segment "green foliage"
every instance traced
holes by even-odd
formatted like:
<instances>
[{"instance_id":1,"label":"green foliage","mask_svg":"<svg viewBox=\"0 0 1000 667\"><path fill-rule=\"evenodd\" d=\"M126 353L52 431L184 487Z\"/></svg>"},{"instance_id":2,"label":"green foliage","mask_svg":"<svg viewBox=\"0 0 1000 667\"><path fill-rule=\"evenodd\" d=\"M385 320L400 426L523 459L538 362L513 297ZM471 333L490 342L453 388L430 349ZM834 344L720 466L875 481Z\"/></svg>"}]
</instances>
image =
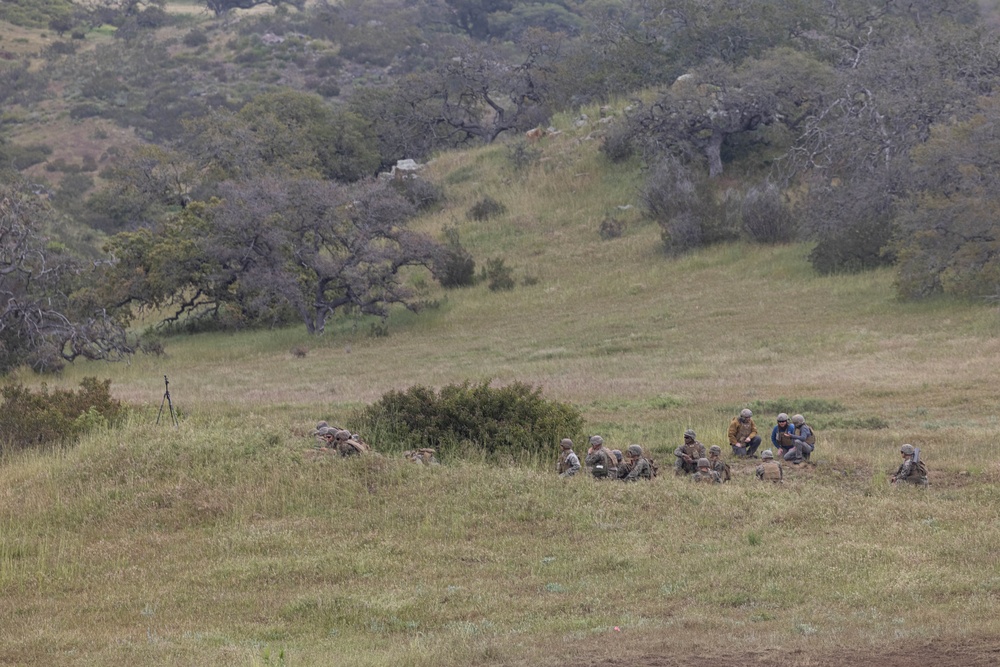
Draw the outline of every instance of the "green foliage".
<instances>
[{"instance_id":1,"label":"green foliage","mask_svg":"<svg viewBox=\"0 0 1000 667\"><path fill-rule=\"evenodd\" d=\"M380 163L377 142L364 118L350 111L332 108L318 95L285 89L256 96L235 114L221 111L196 121L185 138L190 152L196 154L220 178L244 178L265 173L286 175L317 176L342 182L352 182L375 173Z\"/></svg>"},{"instance_id":2,"label":"green foliage","mask_svg":"<svg viewBox=\"0 0 1000 667\"><path fill-rule=\"evenodd\" d=\"M751 187L743 197L740 210L744 230L752 241L763 243L786 243L796 240L797 226L795 218L784 200L784 196L773 183L766 184Z\"/></svg>"},{"instance_id":3,"label":"green foliage","mask_svg":"<svg viewBox=\"0 0 1000 667\"><path fill-rule=\"evenodd\" d=\"M44 162L47 158L53 152L51 147L45 144L18 145L10 143L0 144L0 163L5 164L9 164L18 170L22 170L34 165Z\"/></svg>"},{"instance_id":4,"label":"green foliage","mask_svg":"<svg viewBox=\"0 0 1000 667\"><path fill-rule=\"evenodd\" d=\"M183 38L184 45L192 48L196 48L207 44L209 40L207 35L203 30L195 28L189 31Z\"/></svg>"},{"instance_id":5,"label":"green foliage","mask_svg":"<svg viewBox=\"0 0 1000 667\"><path fill-rule=\"evenodd\" d=\"M517 171L524 170L537 163L541 160L542 152L540 149L529 146L527 142L523 140L519 140L508 145L506 151L506 158L513 168Z\"/></svg>"},{"instance_id":6,"label":"green foliage","mask_svg":"<svg viewBox=\"0 0 1000 667\"><path fill-rule=\"evenodd\" d=\"M678 254L699 247L736 239L739 235L739 199L733 191L719 191L715 183L705 174L692 170L677 160L669 158L660 162L649 176L642 192L641 197L648 214L661 226L661 236L665 251L671 254Z\"/></svg>"},{"instance_id":7,"label":"green foliage","mask_svg":"<svg viewBox=\"0 0 1000 667\"><path fill-rule=\"evenodd\" d=\"M892 245L898 254L897 289L902 296L913 298L941 293L968 298L1000 296L1000 234L997 227L1000 205L997 151L1000 147L994 126L1000 117L1000 104L990 99L981 103L979 113L967 122L935 127L927 143L913 150L914 186L897 219L898 232Z\"/></svg>"},{"instance_id":8,"label":"green foliage","mask_svg":"<svg viewBox=\"0 0 1000 667\"><path fill-rule=\"evenodd\" d=\"M79 391L60 389L50 390L44 383L36 392L20 384L8 384L0 389L0 394L3 398L3 408L0 412L0 445L20 449L52 443L71 442L89 430L118 425L126 415L124 406L110 395L111 379L100 381L93 377L87 377L82 380Z\"/></svg>"},{"instance_id":9,"label":"green foliage","mask_svg":"<svg viewBox=\"0 0 1000 667\"><path fill-rule=\"evenodd\" d=\"M628 160L635 154L635 148L632 130L625 124L616 124L608 131L601 145L601 152L613 163L622 163Z\"/></svg>"},{"instance_id":10,"label":"green foliage","mask_svg":"<svg viewBox=\"0 0 1000 667\"><path fill-rule=\"evenodd\" d=\"M50 22L71 14L74 8L72 0L5 0L0 3L0 20L6 21L15 25L37 28L46 27Z\"/></svg>"},{"instance_id":11,"label":"green foliage","mask_svg":"<svg viewBox=\"0 0 1000 667\"><path fill-rule=\"evenodd\" d=\"M445 227L444 232L446 242L444 252L444 257L439 266L435 267L435 274L442 286L448 288L469 286L475 283L475 273L476 263L470 252L461 243L457 227Z\"/></svg>"},{"instance_id":12,"label":"green foliage","mask_svg":"<svg viewBox=\"0 0 1000 667\"><path fill-rule=\"evenodd\" d=\"M619 238L624 234L626 227L625 222L613 217L603 219L599 227L599 235L604 240L609 240Z\"/></svg>"},{"instance_id":13,"label":"green foliage","mask_svg":"<svg viewBox=\"0 0 1000 667\"><path fill-rule=\"evenodd\" d=\"M487 195L471 206L466 214L467 220L484 221L507 213L507 207L502 203Z\"/></svg>"},{"instance_id":14,"label":"green foliage","mask_svg":"<svg viewBox=\"0 0 1000 667\"><path fill-rule=\"evenodd\" d=\"M418 177L407 177L409 178L394 179L391 183L392 187L414 206L417 211L426 211L440 204L445 199L444 188L428 180Z\"/></svg>"},{"instance_id":15,"label":"green foliage","mask_svg":"<svg viewBox=\"0 0 1000 667\"><path fill-rule=\"evenodd\" d=\"M35 71L31 68L28 61L9 63L0 61L0 104L16 103L24 104L36 101L44 95L48 80L47 73Z\"/></svg>"},{"instance_id":16,"label":"green foliage","mask_svg":"<svg viewBox=\"0 0 1000 667\"><path fill-rule=\"evenodd\" d=\"M459 385L447 385L438 392L423 386L415 386L403 391L391 391L359 413L362 432L377 434L380 448L403 449L425 446L435 447L446 456L470 447L485 453L510 455L551 452L560 439L582 433L582 417L577 409L567 404L542 398L541 389L519 382L501 387L492 387L489 381L473 384L467 381Z\"/></svg>"},{"instance_id":17,"label":"green foliage","mask_svg":"<svg viewBox=\"0 0 1000 667\"><path fill-rule=\"evenodd\" d=\"M887 429L891 426L886 419L877 415L869 415L871 416L857 417L845 416L821 417L809 423L818 429L839 429L865 431Z\"/></svg>"},{"instance_id":18,"label":"green foliage","mask_svg":"<svg viewBox=\"0 0 1000 667\"><path fill-rule=\"evenodd\" d=\"M885 251L893 236L893 228L890 220L885 217L852 222L821 237L809 256L809 261L818 272L824 274L843 272L858 272L892 264L895 256Z\"/></svg>"},{"instance_id":19,"label":"green foliage","mask_svg":"<svg viewBox=\"0 0 1000 667\"><path fill-rule=\"evenodd\" d=\"M513 290L516 285L512 268L506 265L503 258L489 258L483 268L483 274L482 279L486 281L490 291L506 291Z\"/></svg>"}]
</instances>

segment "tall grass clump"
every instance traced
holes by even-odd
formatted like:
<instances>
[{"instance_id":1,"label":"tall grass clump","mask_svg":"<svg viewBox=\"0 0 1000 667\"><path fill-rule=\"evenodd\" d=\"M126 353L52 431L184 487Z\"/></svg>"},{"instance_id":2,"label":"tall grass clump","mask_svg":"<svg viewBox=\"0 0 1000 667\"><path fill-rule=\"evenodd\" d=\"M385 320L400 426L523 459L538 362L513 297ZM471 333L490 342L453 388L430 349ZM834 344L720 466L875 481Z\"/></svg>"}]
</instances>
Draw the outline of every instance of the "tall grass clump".
<instances>
[{"instance_id":1,"label":"tall grass clump","mask_svg":"<svg viewBox=\"0 0 1000 667\"><path fill-rule=\"evenodd\" d=\"M390 391L375 403L361 410L357 420L361 429L379 441L381 449L401 449L426 446L433 447L446 455L474 450L489 455L501 454L510 455L533 454L553 451L560 438L577 436L583 429L583 420L579 410L567 404L542 398L540 389L521 382L494 388L488 380L475 384L468 382L444 386L439 391L423 386L414 386L404 391Z\"/></svg>"}]
</instances>

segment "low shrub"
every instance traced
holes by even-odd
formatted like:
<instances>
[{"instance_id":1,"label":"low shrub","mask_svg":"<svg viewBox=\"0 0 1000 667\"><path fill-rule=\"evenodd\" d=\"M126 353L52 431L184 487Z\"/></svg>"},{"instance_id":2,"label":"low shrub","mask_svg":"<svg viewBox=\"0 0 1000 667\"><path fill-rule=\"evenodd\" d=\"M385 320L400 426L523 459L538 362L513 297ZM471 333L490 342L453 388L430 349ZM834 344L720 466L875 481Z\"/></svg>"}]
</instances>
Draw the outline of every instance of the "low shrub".
<instances>
[{"instance_id":1,"label":"low shrub","mask_svg":"<svg viewBox=\"0 0 1000 667\"><path fill-rule=\"evenodd\" d=\"M74 442L81 434L94 428L118 425L124 417L125 409L121 402L111 397L110 391L111 379L100 381L92 377L83 378L79 391L56 389L50 391L44 383L36 393L20 384L9 384L0 389L0 395L3 399L3 408L0 412L0 446L19 449L54 443Z\"/></svg>"},{"instance_id":2,"label":"low shrub","mask_svg":"<svg viewBox=\"0 0 1000 667\"><path fill-rule=\"evenodd\" d=\"M525 140L520 140L507 146L506 154L506 158L513 168L517 171L523 170L539 162L542 156L542 150L532 147Z\"/></svg>"},{"instance_id":3,"label":"low shrub","mask_svg":"<svg viewBox=\"0 0 1000 667\"><path fill-rule=\"evenodd\" d=\"M583 422L580 412L570 405L542 398L540 389L518 382L502 387L493 387L488 380L477 384L466 383L442 387L439 392L425 386L415 386L403 391L390 391L375 403L363 409L358 416L363 432L371 434L382 450L434 447L441 455L460 454L465 448L492 455L512 455L524 453L550 453L561 438L578 435L582 432Z\"/></svg>"},{"instance_id":4,"label":"low shrub","mask_svg":"<svg viewBox=\"0 0 1000 667\"><path fill-rule=\"evenodd\" d=\"M419 211L426 211L444 201L445 197L443 188L435 183L419 177L408 177L410 178L394 179L391 183L392 187L405 197Z\"/></svg>"},{"instance_id":5,"label":"low shrub","mask_svg":"<svg viewBox=\"0 0 1000 667\"><path fill-rule=\"evenodd\" d=\"M739 198L730 190L719 192L715 184L705 175L694 171L676 159L665 159L650 174L640 195L648 215L660 225L664 251L671 254L679 254L695 248L737 239L739 235Z\"/></svg>"},{"instance_id":6,"label":"low shrub","mask_svg":"<svg viewBox=\"0 0 1000 667\"><path fill-rule=\"evenodd\" d=\"M609 240L619 238L623 236L626 226L625 222L612 217L606 218L600 223L599 232L600 238L604 240Z\"/></svg>"},{"instance_id":7,"label":"low shrub","mask_svg":"<svg viewBox=\"0 0 1000 667\"><path fill-rule=\"evenodd\" d=\"M778 243L788 243L796 240L797 234L796 221L791 211L784 201L781 191L774 184L768 183L763 185L751 187L745 194L741 202L740 211L744 230L753 242L773 244Z\"/></svg>"},{"instance_id":8,"label":"low shrub","mask_svg":"<svg viewBox=\"0 0 1000 667\"><path fill-rule=\"evenodd\" d=\"M476 263L471 254L460 242L459 233L457 227L446 227L444 231L446 242L443 258L434 268L435 276L443 287L448 288L472 286L476 280L475 272Z\"/></svg>"},{"instance_id":9,"label":"low shrub","mask_svg":"<svg viewBox=\"0 0 1000 667\"><path fill-rule=\"evenodd\" d=\"M469 220L484 221L504 214L507 210L506 206L500 202L487 195L473 205L467 212L466 216Z\"/></svg>"},{"instance_id":10,"label":"low shrub","mask_svg":"<svg viewBox=\"0 0 1000 667\"><path fill-rule=\"evenodd\" d=\"M632 133L627 124L613 125L606 135L601 145L600 150L612 163L618 164L629 160L635 153L635 146Z\"/></svg>"},{"instance_id":11,"label":"low shrub","mask_svg":"<svg viewBox=\"0 0 1000 667\"><path fill-rule=\"evenodd\" d=\"M202 30L196 28L189 31L183 38L184 45L192 48L196 48L208 44L209 39L206 33Z\"/></svg>"},{"instance_id":12,"label":"low shrub","mask_svg":"<svg viewBox=\"0 0 1000 667\"><path fill-rule=\"evenodd\" d=\"M505 262L502 258L492 258L487 260L486 266L483 269L483 274L482 278L487 281L489 290L494 291L508 291L514 289L516 282L513 276L513 271Z\"/></svg>"}]
</instances>

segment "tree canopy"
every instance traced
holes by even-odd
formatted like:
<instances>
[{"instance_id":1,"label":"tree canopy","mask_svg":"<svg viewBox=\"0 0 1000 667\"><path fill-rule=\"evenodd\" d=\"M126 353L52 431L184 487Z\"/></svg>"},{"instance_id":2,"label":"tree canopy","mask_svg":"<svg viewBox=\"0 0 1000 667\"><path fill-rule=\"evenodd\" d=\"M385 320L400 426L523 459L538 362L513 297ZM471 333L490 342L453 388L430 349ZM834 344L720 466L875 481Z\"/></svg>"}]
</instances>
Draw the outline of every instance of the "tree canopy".
<instances>
[{"instance_id":1,"label":"tree canopy","mask_svg":"<svg viewBox=\"0 0 1000 667\"><path fill-rule=\"evenodd\" d=\"M135 351L120 320L115 318L95 292L92 285L99 284L99 267L89 266L76 260L63 248L48 242L44 232L50 211L43 200L28 189L23 182L0 186L0 342L0 371L4 372L25 362L40 370L51 370L79 357L112 360L126 357Z\"/></svg>"},{"instance_id":2,"label":"tree canopy","mask_svg":"<svg viewBox=\"0 0 1000 667\"><path fill-rule=\"evenodd\" d=\"M405 267L432 267L444 257L440 244L405 227L414 210L411 204L387 182L364 181L348 186L322 180L267 176L223 183L219 190L221 199L194 203L155 227L115 235L107 246L114 259L106 283L116 304L168 309L172 321L184 316L226 316L238 326L276 325L297 317L311 333L322 334L329 316L340 310L384 316L392 303L418 310L420 305L400 274Z\"/></svg>"}]
</instances>

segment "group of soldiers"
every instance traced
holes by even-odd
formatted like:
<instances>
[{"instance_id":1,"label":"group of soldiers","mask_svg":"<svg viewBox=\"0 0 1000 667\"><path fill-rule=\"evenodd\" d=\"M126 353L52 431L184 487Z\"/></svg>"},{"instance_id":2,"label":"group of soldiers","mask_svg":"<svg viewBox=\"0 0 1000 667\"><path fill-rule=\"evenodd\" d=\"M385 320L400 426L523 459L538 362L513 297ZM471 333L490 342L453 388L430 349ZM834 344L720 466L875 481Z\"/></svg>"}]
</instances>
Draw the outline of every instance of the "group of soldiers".
<instances>
[{"instance_id":1,"label":"group of soldiers","mask_svg":"<svg viewBox=\"0 0 1000 667\"><path fill-rule=\"evenodd\" d=\"M342 429L336 426L331 426L325 421L320 421L313 433L317 440L316 449L326 453L334 453L344 457L353 456L369 452L371 448L359 436L346 429Z\"/></svg>"},{"instance_id":2,"label":"group of soldiers","mask_svg":"<svg viewBox=\"0 0 1000 667\"><path fill-rule=\"evenodd\" d=\"M594 478L601 479L616 479L629 482L657 477L659 469L654 459L646 455L641 445L632 443L625 451L609 449L600 434L589 437L589 446L583 463ZM722 458L722 448L716 444L707 449L697 438L694 430L688 429L683 433L684 443L675 449L674 473L678 476L689 476L694 482L722 484L733 479L730 467ZM779 453L780 459L793 465L807 465L815 448L815 433L800 413L790 417L784 413L779 413L771 434L772 445ZM371 452L371 448L358 434L320 421L313 434L317 439L316 448L319 452L347 457ZM751 410L743 409L732 421L728 430L728 439L734 456L743 459L756 459L761 440ZM906 443L900 450L903 460L890 482L928 486L927 466L919 458L919 450ZM759 455L761 463L754 470L758 480L781 484L785 472L772 450L768 448ZM573 440L566 438L560 442L561 451L557 464L559 477L572 477L583 468L580 459L573 449ZM408 461L425 465L437 465L436 451L431 447L405 451L403 455Z\"/></svg>"},{"instance_id":3,"label":"group of soldiers","mask_svg":"<svg viewBox=\"0 0 1000 667\"><path fill-rule=\"evenodd\" d=\"M644 456L643 448L637 444L630 445L625 452L609 449L600 435L590 436L584 463L593 477L600 479L617 479L628 482L655 477L658 469L653 459ZM694 482L724 484L732 479L730 466L721 458L722 448L716 444L707 449L697 438L694 429L684 431L684 443L675 449L674 473L678 476L689 476ZM808 464L815 447L815 433L800 413L790 417L785 413L779 413L771 434L772 445L779 453L781 460L797 466ZM743 459L755 459L762 440L758 434L751 409L743 409L732 421L728 430L728 439L734 456ZM904 483L922 486L928 485L926 464L919 460L919 450L908 444L901 446L902 463L891 479L891 484ZM785 471L772 450L768 448L759 455L761 463L754 470L758 480L781 484ZM582 469L579 457L573 450L573 440L563 438L556 470L561 477L571 477Z\"/></svg>"},{"instance_id":4,"label":"group of soldiers","mask_svg":"<svg viewBox=\"0 0 1000 667\"><path fill-rule=\"evenodd\" d=\"M325 421L319 421L313 433L317 440L315 449L318 453L336 455L343 457L354 456L371 452L371 447L357 434L345 429L330 425ZM411 462L426 465L438 465L435 448L420 448L403 452L403 457Z\"/></svg>"}]
</instances>

